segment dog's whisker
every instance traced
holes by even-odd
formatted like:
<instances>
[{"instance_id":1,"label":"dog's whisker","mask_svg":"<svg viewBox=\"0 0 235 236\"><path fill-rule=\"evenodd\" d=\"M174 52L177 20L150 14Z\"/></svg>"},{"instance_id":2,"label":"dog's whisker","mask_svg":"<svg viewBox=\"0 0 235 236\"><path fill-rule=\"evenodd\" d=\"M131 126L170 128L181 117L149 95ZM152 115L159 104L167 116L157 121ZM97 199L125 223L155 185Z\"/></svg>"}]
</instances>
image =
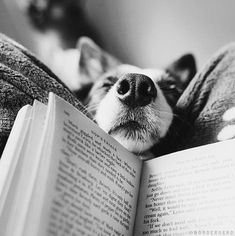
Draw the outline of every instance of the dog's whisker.
<instances>
[{"instance_id":1,"label":"dog's whisker","mask_svg":"<svg viewBox=\"0 0 235 236\"><path fill-rule=\"evenodd\" d=\"M97 108L98 104L99 103L88 106L85 106L85 107L88 112L95 111Z\"/></svg>"},{"instance_id":2,"label":"dog's whisker","mask_svg":"<svg viewBox=\"0 0 235 236\"><path fill-rule=\"evenodd\" d=\"M88 108L93 107L98 105L98 101L97 103L95 103L91 105L90 104L86 105L85 104L85 108Z\"/></svg>"},{"instance_id":3,"label":"dog's whisker","mask_svg":"<svg viewBox=\"0 0 235 236\"><path fill-rule=\"evenodd\" d=\"M174 117L186 124L191 127L192 127L192 124L188 122L189 121L185 118L184 118L181 116L175 113L168 113L170 112L160 110L160 112L168 114L172 114L173 116Z\"/></svg>"},{"instance_id":4,"label":"dog's whisker","mask_svg":"<svg viewBox=\"0 0 235 236\"><path fill-rule=\"evenodd\" d=\"M157 111L160 113L165 113L166 114L173 115L175 117L179 116L178 115L172 112L167 111L158 109Z\"/></svg>"},{"instance_id":5,"label":"dog's whisker","mask_svg":"<svg viewBox=\"0 0 235 236\"><path fill-rule=\"evenodd\" d=\"M92 113L96 110L94 109L88 109L86 110L90 113Z\"/></svg>"},{"instance_id":6,"label":"dog's whisker","mask_svg":"<svg viewBox=\"0 0 235 236\"><path fill-rule=\"evenodd\" d=\"M89 112L97 110L96 109L96 107L90 107L86 109L89 111Z\"/></svg>"}]
</instances>

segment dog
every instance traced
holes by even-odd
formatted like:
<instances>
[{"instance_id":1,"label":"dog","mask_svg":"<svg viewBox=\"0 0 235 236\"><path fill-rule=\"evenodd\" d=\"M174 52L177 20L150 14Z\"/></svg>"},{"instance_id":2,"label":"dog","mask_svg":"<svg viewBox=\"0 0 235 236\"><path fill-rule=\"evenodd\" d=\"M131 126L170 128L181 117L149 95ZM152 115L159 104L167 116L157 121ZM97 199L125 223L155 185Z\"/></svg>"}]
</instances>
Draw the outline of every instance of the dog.
<instances>
[{"instance_id":1,"label":"dog","mask_svg":"<svg viewBox=\"0 0 235 236\"><path fill-rule=\"evenodd\" d=\"M89 38L80 38L78 46L80 52L79 63L79 75L81 88L75 91L76 96L81 100L93 117L95 122L106 132L114 138L131 152L144 156L150 156L149 150L163 139L168 132L174 118L174 106L182 93L196 72L196 64L194 56L191 54L184 55L162 70L158 69L144 69L128 64L124 64L103 50Z\"/></svg>"}]
</instances>

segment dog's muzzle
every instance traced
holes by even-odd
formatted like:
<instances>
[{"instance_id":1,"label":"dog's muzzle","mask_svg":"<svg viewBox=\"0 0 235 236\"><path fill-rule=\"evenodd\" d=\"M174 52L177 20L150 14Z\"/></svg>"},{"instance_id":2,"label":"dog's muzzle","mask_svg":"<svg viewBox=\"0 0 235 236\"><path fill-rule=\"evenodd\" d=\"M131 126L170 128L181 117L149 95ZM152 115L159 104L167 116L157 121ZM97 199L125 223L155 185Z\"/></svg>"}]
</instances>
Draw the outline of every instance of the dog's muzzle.
<instances>
[{"instance_id":1,"label":"dog's muzzle","mask_svg":"<svg viewBox=\"0 0 235 236\"><path fill-rule=\"evenodd\" d=\"M156 99L157 95L157 90L153 81L147 76L142 74L129 73L122 76L117 83L118 83L116 87L118 99L124 104L132 108L145 106L149 104L154 100Z\"/></svg>"},{"instance_id":2,"label":"dog's muzzle","mask_svg":"<svg viewBox=\"0 0 235 236\"><path fill-rule=\"evenodd\" d=\"M143 74L131 73L126 73L119 77L117 82L114 85L107 93L99 104L95 117L98 125L130 151L136 153L143 153L160 140L161 137L164 137L169 127L172 120L172 111L165 98L161 90L155 82L149 77Z\"/></svg>"}]
</instances>

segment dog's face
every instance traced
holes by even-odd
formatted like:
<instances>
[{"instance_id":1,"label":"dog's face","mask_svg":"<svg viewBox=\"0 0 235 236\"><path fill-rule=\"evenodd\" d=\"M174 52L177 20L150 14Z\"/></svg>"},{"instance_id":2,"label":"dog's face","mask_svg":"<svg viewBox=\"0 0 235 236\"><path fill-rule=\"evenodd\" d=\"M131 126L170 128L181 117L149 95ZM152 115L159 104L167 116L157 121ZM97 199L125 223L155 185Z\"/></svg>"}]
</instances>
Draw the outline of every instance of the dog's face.
<instances>
[{"instance_id":1,"label":"dog's face","mask_svg":"<svg viewBox=\"0 0 235 236\"><path fill-rule=\"evenodd\" d=\"M181 69L176 72L169 68L165 70L151 69L143 69L130 65L122 64L103 51L91 41L83 39L80 45L80 75L86 77L89 83L77 92L78 96L82 94L83 98L79 97L83 101L99 126L105 131L112 136L130 151L138 154L147 152L150 148L161 140L165 136L168 131L173 119L173 112L174 106L185 87L189 81L187 77L192 77L195 72L193 72L187 68L182 67L184 59L189 65L193 64L195 70L195 61L191 55L183 56L177 63L173 63L171 68L175 68L181 64Z\"/></svg>"}]
</instances>

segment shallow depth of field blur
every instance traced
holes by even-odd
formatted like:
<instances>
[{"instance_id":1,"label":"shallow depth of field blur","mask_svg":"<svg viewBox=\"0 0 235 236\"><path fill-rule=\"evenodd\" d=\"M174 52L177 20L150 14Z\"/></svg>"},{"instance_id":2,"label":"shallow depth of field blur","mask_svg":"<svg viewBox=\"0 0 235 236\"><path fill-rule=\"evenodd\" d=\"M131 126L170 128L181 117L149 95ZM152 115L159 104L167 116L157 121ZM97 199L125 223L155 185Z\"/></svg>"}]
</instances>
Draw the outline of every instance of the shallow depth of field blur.
<instances>
[{"instance_id":1,"label":"shallow depth of field blur","mask_svg":"<svg viewBox=\"0 0 235 236\"><path fill-rule=\"evenodd\" d=\"M87 31L79 17L74 20L75 29L80 28L80 33L91 35L101 46L124 62L130 63L142 67L162 67L170 61L175 58L186 52L190 52L194 53L199 68L205 64L206 60L219 48L224 45L235 40L235 16L234 12L235 8L235 0L207 0L203 1L193 0L178 0L174 1L168 0L96 0L77 0L82 8L82 12L89 23L90 31ZM38 46L37 33L29 23L27 17L23 12L21 8L33 1L43 5L50 0L4 0L0 2L0 31L9 35L37 54L44 52L39 52Z\"/></svg>"}]
</instances>

